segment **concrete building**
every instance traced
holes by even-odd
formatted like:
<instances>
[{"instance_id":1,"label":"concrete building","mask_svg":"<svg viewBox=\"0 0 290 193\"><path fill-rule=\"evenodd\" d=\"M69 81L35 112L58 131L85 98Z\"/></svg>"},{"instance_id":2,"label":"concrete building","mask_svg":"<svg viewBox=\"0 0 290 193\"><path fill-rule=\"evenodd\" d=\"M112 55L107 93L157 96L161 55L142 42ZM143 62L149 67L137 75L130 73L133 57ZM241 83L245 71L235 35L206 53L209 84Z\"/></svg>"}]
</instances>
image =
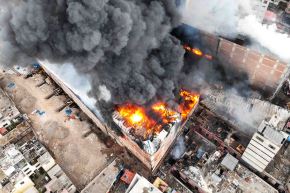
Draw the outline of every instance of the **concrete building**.
<instances>
[{"instance_id":1,"label":"concrete building","mask_svg":"<svg viewBox=\"0 0 290 193\"><path fill-rule=\"evenodd\" d=\"M18 164L22 162L26 159L24 157L14 144L12 144L8 146L4 149L0 151L2 155L0 161L0 168L4 173L6 176L10 178L14 176L19 172L18 169L19 167L17 166L21 164Z\"/></svg>"},{"instance_id":2,"label":"concrete building","mask_svg":"<svg viewBox=\"0 0 290 193\"><path fill-rule=\"evenodd\" d=\"M65 84L61 79L61 78L45 67L43 64L42 66L45 72L54 80L56 84L60 86L65 93L77 104L80 108L96 125L99 128L106 134L110 136L117 141L120 145L125 147L143 163L146 167L152 171L156 171L156 170L160 165L181 132L188 119L194 111L199 101L199 97L197 96L195 105L190 111L187 116L183 121L179 122L177 126L171 128L168 132L165 137L162 137L162 143L158 144L158 149L151 154L139 145L137 143L128 133L124 131L122 127L117 125L118 122L116 121L109 126L105 122L98 118L94 112L85 105L83 101L76 95L74 91ZM116 117L112 115L115 120ZM120 130L122 134L120 136Z\"/></svg>"},{"instance_id":3,"label":"concrete building","mask_svg":"<svg viewBox=\"0 0 290 193\"><path fill-rule=\"evenodd\" d=\"M252 2L251 0L253 10L255 15L256 15L260 22L262 22L264 18L266 12L270 3L270 2L274 2L274 0L253 0Z\"/></svg>"},{"instance_id":4,"label":"concrete building","mask_svg":"<svg viewBox=\"0 0 290 193\"><path fill-rule=\"evenodd\" d=\"M10 127L10 126L16 122L18 122L17 119L17 118L21 116L21 115L19 111L15 106L13 102L12 102L7 94L1 89L0 90L0 128L5 129L8 131L11 130Z\"/></svg>"},{"instance_id":5,"label":"concrete building","mask_svg":"<svg viewBox=\"0 0 290 193\"><path fill-rule=\"evenodd\" d=\"M9 95L0 88L0 147L2 147L11 143L24 136L28 133L31 132L31 128L29 123L27 122L25 114L21 114L19 110L16 107L14 103L10 98ZM7 86L7 89L12 90L14 89L15 85L15 84L10 82Z\"/></svg>"},{"instance_id":6,"label":"concrete building","mask_svg":"<svg viewBox=\"0 0 290 193\"><path fill-rule=\"evenodd\" d=\"M250 142L250 143L246 149L242 157L242 159L255 169L260 172L263 172L267 166L275 156L279 150L281 148L280 147L276 145L266 138L265 138L260 134L259 133L255 133L255 134Z\"/></svg>"},{"instance_id":7,"label":"concrete building","mask_svg":"<svg viewBox=\"0 0 290 193\"><path fill-rule=\"evenodd\" d=\"M275 128L274 126L276 122L275 118L272 118L269 122L263 121L259 127L257 132L255 133L245 151L243 155L242 156L242 160L243 160L255 169L260 172L263 172L271 161L272 161L283 145L287 140L288 136L288 134L284 133L284 132Z\"/></svg>"},{"instance_id":8,"label":"concrete building","mask_svg":"<svg viewBox=\"0 0 290 193\"><path fill-rule=\"evenodd\" d=\"M137 174L135 174L135 176L132 181L125 193L138 193L142 192L155 193L163 193L160 190L151 183L145 178Z\"/></svg>"},{"instance_id":9,"label":"concrete building","mask_svg":"<svg viewBox=\"0 0 290 193\"><path fill-rule=\"evenodd\" d=\"M13 193L38 193L37 189L35 188L35 184L32 182L30 178L26 176L27 177L25 177L21 180L15 184L14 189L10 192Z\"/></svg>"},{"instance_id":10,"label":"concrete building","mask_svg":"<svg viewBox=\"0 0 290 193\"><path fill-rule=\"evenodd\" d=\"M52 157L40 143L39 141L34 138L28 140L21 145L17 144L10 144L0 152L2 156L0 160L0 170L4 172L6 178L8 179L12 189L10 191L14 193L30 192L35 193L33 192L45 191L44 186L48 192L50 191L55 192L66 191L70 193L76 192L76 188L70 180L62 170L59 165L57 165Z\"/></svg>"},{"instance_id":11,"label":"concrete building","mask_svg":"<svg viewBox=\"0 0 290 193\"><path fill-rule=\"evenodd\" d=\"M87 193L98 192L103 193L110 192L110 190L112 186L117 179L117 177L121 171L117 166L117 160L115 160L107 166L103 171L99 173L99 175L94 178L81 192L82 193Z\"/></svg>"},{"instance_id":12,"label":"concrete building","mask_svg":"<svg viewBox=\"0 0 290 193\"><path fill-rule=\"evenodd\" d=\"M283 81L289 73L288 67L287 69L288 64L287 64L272 57L257 52L253 50L247 48L228 41L221 38L219 45L218 54L222 61L229 61L223 63L229 67L237 69L240 73L244 73L248 75L248 80L252 86L264 90L265 94L269 96L274 93L276 89L280 87Z\"/></svg>"},{"instance_id":13,"label":"concrete building","mask_svg":"<svg viewBox=\"0 0 290 193\"><path fill-rule=\"evenodd\" d=\"M70 180L62 170L59 165L55 164L52 168L47 171L47 173L51 180L45 185L47 193L52 192L57 192L61 191L65 192L72 193L76 192L76 188L72 183Z\"/></svg>"},{"instance_id":14,"label":"concrete building","mask_svg":"<svg viewBox=\"0 0 290 193\"><path fill-rule=\"evenodd\" d=\"M281 60L276 56L270 53L262 53L252 48L243 45L248 41L242 38L239 40L230 40L207 33L185 24L176 30L176 36L181 40L183 44L193 47L197 46L201 52L209 52L212 56L214 65L216 63L222 67L225 72L225 74L231 77L233 75L238 78L243 78L243 82L250 86L252 89L262 93L265 98L271 99L275 97L290 73L289 68L289 63ZM190 38L192 37L198 37L198 39ZM192 53L186 49L189 54Z\"/></svg>"},{"instance_id":15,"label":"concrete building","mask_svg":"<svg viewBox=\"0 0 290 193\"><path fill-rule=\"evenodd\" d=\"M227 71L227 69L243 75L247 80L246 80L253 89L255 89L264 94L265 97L271 99L275 97L278 92L281 88L283 83L286 79L290 73L289 68L289 64L276 58L275 56L268 54L269 55L260 53L255 50L237 44L231 41L221 38L200 31L202 41L205 47L210 48L213 53L215 53L216 56L220 61Z\"/></svg>"},{"instance_id":16,"label":"concrete building","mask_svg":"<svg viewBox=\"0 0 290 193\"><path fill-rule=\"evenodd\" d=\"M234 171L234 170L236 167L239 161L239 160L234 157L230 154L228 153L223 160L222 159L221 165L232 171Z\"/></svg>"},{"instance_id":17,"label":"concrete building","mask_svg":"<svg viewBox=\"0 0 290 193\"><path fill-rule=\"evenodd\" d=\"M252 2L251 0L252 6L252 8L255 15L256 15L259 20L260 21L262 22L268 9L270 4L276 5L276 6L281 2L287 3L290 1L286 0L253 0Z\"/></svg>"},{"instance_id":18,"label":"concrete building","mask_svg":"<svg viewBox=\"0 0 290 193\"><path fill-rule=\"evenodd\" d=\"M252 172L244 166L240 164L236 158L229 154L224 155L223 157L220 153L219 156L212 160L210 164L198 165L200 164L195 165L183 166L181 170L179 170L179 179L186 182L192 186L192 187L196 188L197 192L206 193L230 193L234 192L255 193L278 193L278 191L266 182L261 178ZM214 154L218 155L216 152L210 156L211 158Z\"/></svg>"}]
</instances>

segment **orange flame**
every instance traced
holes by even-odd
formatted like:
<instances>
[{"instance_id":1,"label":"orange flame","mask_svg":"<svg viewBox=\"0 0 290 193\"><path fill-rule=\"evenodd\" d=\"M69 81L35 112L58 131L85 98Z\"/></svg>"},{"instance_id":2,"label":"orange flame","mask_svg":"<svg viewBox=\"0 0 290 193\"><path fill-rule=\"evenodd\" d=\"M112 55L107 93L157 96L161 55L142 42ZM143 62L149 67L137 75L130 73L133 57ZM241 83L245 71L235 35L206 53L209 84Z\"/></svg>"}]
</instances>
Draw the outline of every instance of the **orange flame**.
<instances>
[{"instance_id":1,"label":"orange flame","mask_svg":"<svg viewBox=\"0 0 290 193\"><path fill-rule=\"evenodd\" d=\"M196 48L191 48L190 46L186 45L184 45L183 48L188 51L197 56L207 58L205 59L212 60L213 58L213 56L209 54L204 54L200 49Z\"/></svg>"},{"instance_id":2,"label":"orange flame","mask_svg":"<svg viewBox=\"0 0 290 193\"><path fill-rule=\"evenodd\" d=\"M198 95L185 90L181 90L180 93L181 98L182 96L183 101L180 103L179 108L183 119L186 119L192 110L197 104L200 96Z\"/></svg>"},{"instance_id":3,"label":"orange flame","mask_svg":"<svg viewBox=\"0 0 290 193\"><path fill-rule=\"evenodd\" d=\"M141 127L146 129L148 135L152 132L159 133L163 125L174 122L180 117L184 121L188 116L191 112L193 108L197 105L200 96L187 91L183 90L180 92L180 96L182 99L177 112L168 107L167 103L162 102L158 102L147 108L132 104L124 104L117 107L116 109L125 122L127 126L134 128L139 128ZM156 115L152 117L152 113Z\"/></svg>"},{"instance_id":4,"label":"orange flame","mask_svg":"<svg viewBox=\"0 0 290 193\"><path fill-rule=\"evenodd\" d=\"M203 56L203 52L200 50L196 48L192 48L192 53L198 56Z\"/></svg>"},{"instance_id":5,"label":"orange flame","mask_svg":"<svg viewBox=\"0 0 290 193\"><path fill-rule=\"evenodd\" d=\"M125 104L120 106L119 107L118 105L117 110L126 122L127 125L131 127L136 127L141 126L143 125L147 127L151 127L152 125L152 124L148 116L146 115L145 110L143 107L140 107L136 105L130 104Z\"/></svg>"},{"instance_id":6,"label":"orange flame","mask_svg":"<svg viewBox=\"0 0 290 193\"><path fill-rule=\"evenodd\" d=\"M162 118L162 122L166 124L167 123L173 122L177 120L178 116L178 113L174 111L169 108L168 108L166 104L162 102L159 102L153 105L152 106L152 110L156 113Z\"/></svg>"}]
</instances>

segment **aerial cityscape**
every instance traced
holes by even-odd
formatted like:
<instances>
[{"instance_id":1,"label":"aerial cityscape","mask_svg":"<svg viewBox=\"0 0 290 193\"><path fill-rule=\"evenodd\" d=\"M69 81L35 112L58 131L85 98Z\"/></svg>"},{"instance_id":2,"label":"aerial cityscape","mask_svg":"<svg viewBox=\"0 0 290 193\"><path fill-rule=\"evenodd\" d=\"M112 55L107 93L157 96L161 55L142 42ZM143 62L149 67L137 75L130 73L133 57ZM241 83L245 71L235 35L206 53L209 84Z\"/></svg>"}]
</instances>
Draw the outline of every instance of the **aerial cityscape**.
<instances>
[{"instance_id":1,"label":"aerial cityscape","mask_svg":"<svg viewBox=\"0 0 290 193\"><path fill-rule=\"evenodd\" d=\"M290 193L290 0L8 0L0 0L0 193Z\"/></svg>"}]
</instances>

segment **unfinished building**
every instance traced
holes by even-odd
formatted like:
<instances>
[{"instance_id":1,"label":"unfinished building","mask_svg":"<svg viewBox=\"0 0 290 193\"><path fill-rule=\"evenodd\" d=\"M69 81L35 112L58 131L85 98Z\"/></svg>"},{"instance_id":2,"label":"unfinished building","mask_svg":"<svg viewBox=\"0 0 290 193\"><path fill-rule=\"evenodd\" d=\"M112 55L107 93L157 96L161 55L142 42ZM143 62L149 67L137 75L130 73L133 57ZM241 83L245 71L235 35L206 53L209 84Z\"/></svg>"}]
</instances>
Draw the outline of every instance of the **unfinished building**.
<instances>
[{"instance_id":1,"label":"unfinished building","mask_svg":"<svg viewBox=\"0 0 290 193\"><path fill-rule=\"evenodd\" d=\"M179 111L175 111L171 109L164 102L157 103L148 108L136 106L137 105L127 104L117 107L112 115L112 121L119 127L119 131L114 129L99 119L93 111L85 105L83 101L75 94L73 90L66 85L59 77L43 65L44 70L81 109L104 133L110 136L114 139L121 145L125 147L134 155L149 169L154 172L160 165L181 132L188 119L194 111L199 101L199 95L183 90L181 90L177 100L179 104ZM148 110L155 114L158 118L154 118L147 113ZM122 134L120 136L120 130Z\"/></svg>"}]
</instances>

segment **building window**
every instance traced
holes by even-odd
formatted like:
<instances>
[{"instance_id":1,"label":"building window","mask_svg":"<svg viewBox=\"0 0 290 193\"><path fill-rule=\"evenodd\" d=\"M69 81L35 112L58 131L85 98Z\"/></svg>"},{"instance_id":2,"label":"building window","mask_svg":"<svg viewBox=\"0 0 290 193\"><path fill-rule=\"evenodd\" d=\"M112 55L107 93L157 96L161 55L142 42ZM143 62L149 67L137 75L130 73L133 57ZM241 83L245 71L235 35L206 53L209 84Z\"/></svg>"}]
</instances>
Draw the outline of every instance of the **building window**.
<instances>
[{"instance_id":1,"label":"building window","mask_svg":"<svg viewBox=\"0 0 290 193\"><path fill-rule=\"evenodd\" d=\"M268 146L273 150L275 150L275 147L271 145Z\"/></svg>"},{"instance_id":2,"label":"building window","mask_svg":"<svg viewBox=\"0 0 290 193\"><path fill-rule=\"evenodd\" d=\"M256 140L257 138L260 142L264 142L265 141L261 138L257 136L256 135Z\"/></svg>"}]
</instances>

